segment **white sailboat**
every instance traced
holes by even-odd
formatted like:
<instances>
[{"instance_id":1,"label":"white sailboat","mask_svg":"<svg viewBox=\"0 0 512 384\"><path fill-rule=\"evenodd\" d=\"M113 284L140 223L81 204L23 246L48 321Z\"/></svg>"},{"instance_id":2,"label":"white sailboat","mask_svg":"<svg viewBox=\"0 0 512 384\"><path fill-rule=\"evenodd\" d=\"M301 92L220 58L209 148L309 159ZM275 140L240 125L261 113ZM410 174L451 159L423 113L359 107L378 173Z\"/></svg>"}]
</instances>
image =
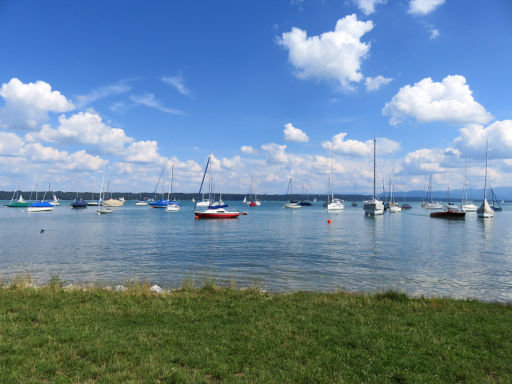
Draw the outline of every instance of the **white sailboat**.
<instances>
[{"instance_id":1,"label":"white sailboat","mask_svg":"<svg viewBox=\"0 0 512 384\"><path fill-rule=\"evenodd\" d=\"M293 189L293 183L292 178L291 176L289 182L288 186L288 190L287 192L289 196L289 202L285 203L282 208L295 209L301 208L301 204L300 206L297 201L293 200L292 201Z\"/></svg>"},{"instance_id":2,"label":"white sailboat","mask_svg":"<svg viewBox=\"0 0 512 384\"><path fill-rule=\"evenodd\" d=\"M384 211L384 207L383 203L376 198L376 139L374 136L374 154L373 169L374 173L373 182L373 199L365 202L363 207L365 215L374 216L383 215Z\"/></svg>"},{"instance_id":3,"label":"white sailboat","mask_svg":"<svg viewBox=\"0 0 512 384\"><path fill-rule=\"evenodd\" d=\"M428 188L429 192L430 201L428 202L424 202L422 205L423 208L431 210L434 209L441 209L444 207L438 202L434 202L432 199L432 173L430 176Z\"/></svg>"},{"instance_id":4,"label":"white sailboat","mask_svg":"<svg viewBox=\"0 0 512 384\"><path fill-rule=\"evenodd\" d=\"M394 200L394 187L395 189L394 180L394 175L392 175L390 193L389 213L399 213L403 210L402 209L399 204L395 201Z\"/></svg>"},{"instance_id":5,"label":"white sailboat","mask_svg":"<svg viewBox=\"0 0 512 384\"><path fill-rule=\"evenodd\" d=\"M478 207L471 201L468 200L467 181L467 175L468 161L466 160L465 172L465 176L463 192L462 197L461 211L466 212L476 212Z\"/></svg>"},{"instance_id":6,"label":"white sailboat","mask_svg":"<svg viewBox=\"0 0 512 384\"><path fill-rule=\"evenodd\" d=\"M485 218L492 218L494 215L494 211L490 206L488 202L486 197L487 179L488 154L488 142L487 140L486 147L486 165L485 169L484 188L484 199L479 209L478 207L477 213L478 217Z\"/></svg>"},{"instance_id":7,"label":"white sailboat","mask_svg":"<svg viewBox=\"0 0 512 384\"><path fill-rule=\"evenodd\" d=\"M332 151L331 154L331 173L329 186L330 188L330 195L331 199L329 203L328 201L327 207L327 211L339 211L344 209L344 201L340 199L334 197L334 185L333 181L334 173L334 161L332 155ZM329 195L328 198L329 200Z\"/></svg>"},{"instance_id":8,"label":"white sailboat","mask_svg":"<svg viewBox=\"0 0 512 384\"><path fill-rule=\"evenodd\" d=\"M167 199L169 202L165 210L167 212L175 212L180 210L182 205L175 201L170 199L172 195L173 179L174 165L172 165L171 172L171 181L168 194Z\"/></svg>"},{"instance_id":9,"label":"white sailboat","mask_svg":"<svg viewBox=\"0 0 512 384\"><path fill-rule=\"evenodd\" d=\"M108 214L113 213L113 209L106 205L104 205L102 206L102 197L104 182L104 173L103 171L102 179L101 188L100 186L100 191L98 199L98 205L102 207L98 209L97 210L97 214L99 215L104 214Z\"/></svg>"}]
</instances>

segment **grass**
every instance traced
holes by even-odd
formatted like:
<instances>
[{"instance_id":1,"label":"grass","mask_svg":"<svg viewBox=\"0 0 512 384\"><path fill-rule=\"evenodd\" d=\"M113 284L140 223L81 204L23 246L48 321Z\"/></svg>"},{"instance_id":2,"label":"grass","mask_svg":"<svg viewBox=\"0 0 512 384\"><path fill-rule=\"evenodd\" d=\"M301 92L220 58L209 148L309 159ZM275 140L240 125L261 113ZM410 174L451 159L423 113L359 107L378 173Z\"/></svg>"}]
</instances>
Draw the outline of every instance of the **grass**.
<instances>
[{"instance_id":1,"label":"grass","mask_svg":"<svg viewBox=\"0 0 512 384\"><path fill-rule=\"evenodd\" d=\"M179 290L158 294L150 293L148 284L133 283L125 292L114 292L102 288L65 290L61 281L55 278L46 287L35 288L20 281L0 289L0 383L239 383L512 383L512 307L508 305L446 299L415 299L394 291L372 296L341 293L299 293L274 295L257 290L239 290L232 288L217 288L212 280L197 290L189 281Z\"/></svg>"}]
</instances>

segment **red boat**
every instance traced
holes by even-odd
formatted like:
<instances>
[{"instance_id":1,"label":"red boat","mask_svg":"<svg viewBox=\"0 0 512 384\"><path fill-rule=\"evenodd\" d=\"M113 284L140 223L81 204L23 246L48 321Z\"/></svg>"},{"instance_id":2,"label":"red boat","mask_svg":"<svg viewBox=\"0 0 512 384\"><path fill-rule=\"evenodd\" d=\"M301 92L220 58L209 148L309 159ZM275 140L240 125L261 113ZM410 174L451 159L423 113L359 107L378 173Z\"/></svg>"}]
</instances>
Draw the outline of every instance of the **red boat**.
<instances>
[{"instance_id":1,"label":"red boat","mask_svg":"<svg viewBox=\"0 0 512 384\"><path fill-rule=\"evenodd\" d=\"M456 209L448 209L442 212L432 212L429 217L436 218L459 219L464 219L466 214L465 212L461 212Z\"/></svg>"},{"instance_id":2,"label":"red boat","mask_svg":"<svg viewBox=\"0 0 512 384\"><path fill-rule=\"evenodd\" d=\"M251 201L248 205L248 206L252 207L259 206L253 201Z\"/></svg>"},{"instance_id":3,"label":"red boat","mask_svg":"<svg viewBox=\"0 0 512 384\"><path fill-rule=\"evenodd\" d=\"M215 209L208 209L204 211L198 211L194 212L196 220L197 219L230 219L237 218L240 216L240 212L232 211L227 211L223 208L219 208Z\"/></svg>"}]
</instances>

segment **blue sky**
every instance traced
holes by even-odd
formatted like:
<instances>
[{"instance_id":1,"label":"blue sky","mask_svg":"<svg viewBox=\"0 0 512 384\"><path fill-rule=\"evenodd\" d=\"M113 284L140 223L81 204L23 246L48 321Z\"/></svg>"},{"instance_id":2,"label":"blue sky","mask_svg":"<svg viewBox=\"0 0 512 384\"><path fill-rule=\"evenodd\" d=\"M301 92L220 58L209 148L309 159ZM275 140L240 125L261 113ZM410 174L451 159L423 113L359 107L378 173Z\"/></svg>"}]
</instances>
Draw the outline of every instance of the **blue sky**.
<instances>
[{"instance_id":1,"label":"blue sky","mask_svg":"<svg viewBox=\"0 0 512 384\"><path fill-rule=\"evenodd\" d=\"M98 190L104 164L116 191L152 191L162 168L175 164L176 191L196 192L207 155L213 151L216 180L228 192L247 192L252 174L259 193L285 193L290 175L298 188L307 183L310 191L326 193L331 151L335 160L335 191L352 192L356 182L361 193L371 191L371 140L375 131L378 139L378 179L389 178L394 171L397 189L423 189L431 172L437 189L462 187L465 159L469 160L469 182L476 189L482 183L485 140L489 140L490 182L496 186L509 186L512 173L512 107L510 101L512 57L512 4L508 1L402 0L312 0L252 2L230 1L147 2L0 2L0 132L0 189L28 188L50 181L59 190Z\"/></svg>"}]
</instances>

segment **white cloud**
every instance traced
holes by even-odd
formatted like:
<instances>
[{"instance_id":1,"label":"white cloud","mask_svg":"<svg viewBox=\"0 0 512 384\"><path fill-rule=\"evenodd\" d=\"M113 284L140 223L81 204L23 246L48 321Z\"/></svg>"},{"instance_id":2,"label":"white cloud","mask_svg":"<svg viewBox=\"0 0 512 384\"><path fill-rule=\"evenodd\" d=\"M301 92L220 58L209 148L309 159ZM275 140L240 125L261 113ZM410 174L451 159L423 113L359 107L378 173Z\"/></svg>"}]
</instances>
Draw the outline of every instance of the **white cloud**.
<instances>
[{"instance_id":1,"label":"white cloud","mask_svg":"<svg viewBox=\"0 0 512 384\"><path fill-rule=\"evenodd\" d=\"M389 84L393 79L391 78L386 78L380 75L376 77L367 77L365 80L365 84L367 91L375 91L381 88L381 86Z\"/></svg>"},{"instance_id":2,"label":"white cloud","mask_svg":"<svg viewBox=\"0 0 512 384\"><path fill-rule=\"evenodd\" d=\"M0 132L0 156L15 156L20 154L20 150L24 143L22 138L13 133L5 132Z\"/></svg>"},{"instance_id":3,"label":"white cloud","mask_svg":"<svg viewBox=\"0 0 512 384\"><path fill-rule=\"evenodd\" d=\"M283 131L284 135L284 140L286 141L297 142L308 142L309 138L305 132L295 127L290 123L286 123L288 124L284 124L285 128Z\"/></svg>"},{"instance_id":4,"label":"white cloud","mask_svg":"<svg viewBox=\"0 0 512 384\"><path fill-rule=\"evenodd\" d=\"M379 4L384 4L388 1L386 0L353 0L353 1L364 14L368 16L369 15L375 12L375 6Z\"/></svg>"},{"instance_id":5,"label":"white cloud","mask_svg":"<svg viewBox=\"0 0 512 384\"><path fill-rule=\"evenodd\" d=\"M372 21L359 21L356 15L352 14L338 20L334 31L325 32L318 36L307 36L307 32L295 27L289 32L283 33L282 37L278 40L278 44L288 49L289 53L289 60L296 69L296 76L303 79L314 78L318 79L335 80L345 89L351 89L351 83L361 82L363 76L360 71L361 62L367 55L370 49L370 43L361 42L360 38L366 33L372 30L373 26Z\"/></svg>"},{"instance_id":6,"label":"white cloud","mask_svg":"<svg viewBox=\"0 0 512 384\"><path fill-rule=\"evenodd\" d=\"M155 141L149 141L140 141L131 143L126 150L124 154L124 160L128 162L151 163L157 163L161 162L162 158L158 153L158 143Z\"/></svg>"},{"instance_id":7,"label":"white cloud","mask_svg":"<svg viewBox=\"0 0 512 384\"><path fill-rule=\"evenodd\" d=\"M182 111L170 108L164 106L155 98L154 94L148 93L143 95L130 95L130 99L137 104L142 105L153 108L165 113L178 115L182 115L185 113Z\"/></svg>"},{"instance_id":8,"label":"white cloud","mask_svg":"<svg viewBox=\"0 0 512 384\"><path fill-rule=\"evenodd\" d=\"M0 91L0 95L5 101L5 106L0 109L0 127L6 129L34 130L39 128L41 124L47 121L49 112L66 112L74 109L74 105L68 100L59 91L52 91L50 84L43 81L39 81L25 84L16 78L12 78L8 83L4 83Z\"/></svg>"},{"instance_id":9,"label":"white cloud","mask_svg":"<svg viewBox=\"0 0 512 384\"><path fill-rule=\"evenodd\" d=\"M30 133L25 136L28 141L44 141L66 143L77 143L94 145L106 153L121 153L124 149L126 144L133 142L133 138L127 137L123 129L110 127L103 123L102 119L96 112L80 112L67 118L63 114L59 118L59 125L57 129L53 129L48 125L44 125L40 132L36 133Z\"/></svg>"},{"instance_id":10,"label":"white cloud","mask_svg":"<svg viewBox=\"0 0 512 384\"><path fill-rule=\"evenodd\" d=\"M131 87L125 80L112 85L104 86L96 89L84 95L79 95L75 97L77 107L81 108L92 103L97 100L105 98L110 96L122 94L131 91Z\"/></svg>"},{"instance_id":11,"label":"white cloud","mask_svg":"<svg viewBox=\"0 0 512 384\"><path fill-rule=\"evenodd\" d=\"M250 154L253 155L258 153L258 152L254 147L245 145L241 147L240 151L246 154Z\"/></svg>"},{"instance_id":12,"label":"white cloud","mask_svg":"<svg viewBox=\"0 0 512 384\"><path fill-rule=\"evenodd\" d=\"M172 86L182 94L186 96L190 96L191 94L190 90L185 87L183 77L180 73L179 75L172 77L162 77L162 81Z\"/></svg>"},{"instance_id":13,"label":"white cloud","mask_svg":"<svg viewBox=\"0 0 512 384\"><path fill-rule=\"evenodd\" d=\"M431 26L430 28L429 26L430 39L432 40L438 38L440 34L439 30L436 28Z\"/></svg>"},{"instance_id":14,"label":"white cloud","mask_svg":"<svg viewBox=\"0 0 512 384\"><path fill-rule=\"evenodd\" d=\"M360 141L356 140L345 140L347 133L342 132L332 137L332 141L325 141L322 145L325 149L341 155L360 157L369 157L373 155L373 140ZM377 154L382 154L380 155L389 154L395 152L400 148L400 144L392 140L385 138L377 138Z\"/></svg>"},{"instance_id":15,"label":"white cloud","mask_svg":"<svg viewBox=\"0 0 512 384\"><path fill-rule=\"evenodd\" d=\"M482 158L485 154L485 148L487 140L489 144L489 158L500 159L512 159L512 120L504 120L495 122L486 127L481 125L473 124L459 130L460 136L454 140L454 145L461 150L465 157Z\"/></svg>"},{"instance_id":16,"label":"white cloud","mask_svg":"<svg viewBox=\"0 0 512 384\"><path fill-rule=\"evenodd\" d=\"M242 162L240 156L236 156L230 159L228 158L223 158L221 162L223 168L233 170L240 169L242 164Z\"/></svg>"},{"instance_id":17,"label":"white cloud","mask_svg":"<svg viewBox=\"0 0 512 384\"><path fill-rule=\"evenodd\" d=\"M261 145L261 149L267 154L267 163L271 164L286 163L289 161L285 152L287 145L281 145L274 143L269 143Z\"/></svg>"},{"instance_id":18,"label":"white cloud","mask_svg":"<svg viewBox=\"0 0 512 384\"><path fill-rule=\"evenodd\" d=\"M401 88L391 101L387 103L383 109L383 115L391 116L389 124L396 125L407 116L415 119L422 123L438 121L465 123L485 123L492 119L492 115L485 110L485 108L474 100L472 93L464 77L459 75L446 76L441 82L433 82L431 78L426 78L413 85L407 85Z\"/></svg>"},{"instance_id":19,"label":"white cloud","mask_svg":"<svg viewBox=\"0 0 512 384\"><path fill-rule=\"evenodd\" d=\"M451 168L455 167L460 156L460 151L453 148L439 149L433 148L435 149L420 149L409 153L404 157L403 164L405 171L414 174L441 173L446 172Z\"/></svg>"},{"instance_id":20,"label":"white cloud","mask_svg":"<svg viewBox=\"0 0 512 384\"><path fill-rule=\"evenodd\" d=\"M445 0L410 0L408 12L415 15L425 15L429 13L438 7L444 4Z\"/></svg>"}]
</instances>

